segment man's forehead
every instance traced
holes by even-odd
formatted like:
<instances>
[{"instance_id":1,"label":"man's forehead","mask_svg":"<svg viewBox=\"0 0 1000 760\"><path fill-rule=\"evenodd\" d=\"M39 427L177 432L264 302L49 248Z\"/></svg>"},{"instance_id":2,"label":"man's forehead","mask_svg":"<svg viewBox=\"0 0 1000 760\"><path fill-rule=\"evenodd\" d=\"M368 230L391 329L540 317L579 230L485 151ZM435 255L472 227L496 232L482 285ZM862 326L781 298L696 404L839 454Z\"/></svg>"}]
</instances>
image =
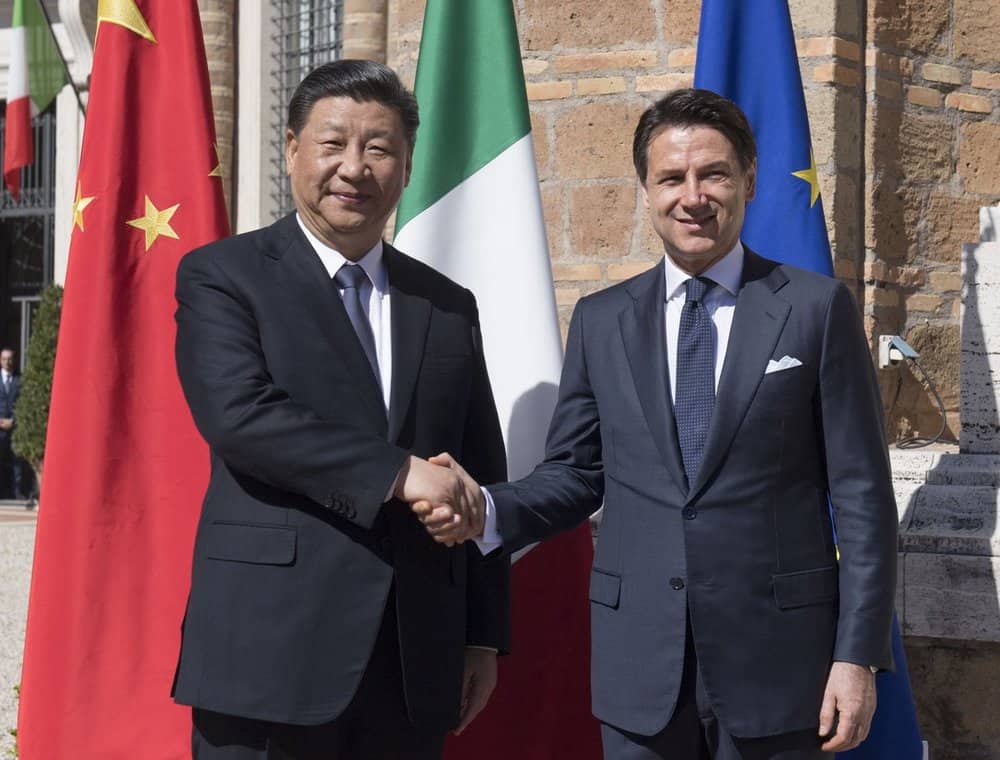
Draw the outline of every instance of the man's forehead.
<instances>
[{"instance_id":1,"label":"man's forehead","mask_svg":"<svg viewBox=\"0 0 1000 760\"><path fill-rule=\"evenodd\" d=\"M361 122L365 127L382 129L387 131L401 127L401 120L396 110L376 100L356 101L348 96L327 96L316 101L309 112L308 121L315 127L343 129Z\"/></svg>"},{"instance_id":2,"label":"man's forehead","mask_svg":"<svg viewBox=\"0 0 1000 760\"><path fill-rule=\"evenodd\" d=\"M649 140L650 146L657 143L661 145L684 145L695 144L723 148L727 148L735 154L736 147L723 132L713 126L697 124L691 125L681 125L665 124L654 130Z\"/></svg>"}]
</instances>

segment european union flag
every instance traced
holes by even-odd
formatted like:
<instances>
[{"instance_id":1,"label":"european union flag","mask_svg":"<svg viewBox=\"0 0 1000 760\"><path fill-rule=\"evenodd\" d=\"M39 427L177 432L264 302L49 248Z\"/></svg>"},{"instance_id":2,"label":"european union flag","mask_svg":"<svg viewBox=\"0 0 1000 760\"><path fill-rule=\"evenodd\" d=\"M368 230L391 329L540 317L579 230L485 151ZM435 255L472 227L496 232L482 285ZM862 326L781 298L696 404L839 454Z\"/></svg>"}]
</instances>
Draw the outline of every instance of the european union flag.
<instances>
[{"instance_id":1,"label":"european union flag","mask_svg":"<svg viewBox=\"0 0 1000 760\"><path fill-rule=\"evenodd\" d=\"M773 259L830 275L832 263L810 136L797 55L787 0L703 0L694 85L720 93L739 104L749 119L758 144L757 196L749 205L741 238L752 248ZM837 756L843 760L921 760L923 751L898 623L893 620L893 650L897 672L877 674L878 705L868 739L857 749Z\"/></svg>"},{"instance_id":2,"label":"european union flag","mask_svg":"<svg viewBox=\"0 0 1000 760\"><path fill-rule=\"evenodd\" d=\"M773 259L832 275L832 263L815 163L812 155L808 121L787 0L704 0L702 7L694 86L718 92L739 104L751 123L758 147L757 195L748 207L742 238L750 247Z\"/></svg>"}]
</instances>

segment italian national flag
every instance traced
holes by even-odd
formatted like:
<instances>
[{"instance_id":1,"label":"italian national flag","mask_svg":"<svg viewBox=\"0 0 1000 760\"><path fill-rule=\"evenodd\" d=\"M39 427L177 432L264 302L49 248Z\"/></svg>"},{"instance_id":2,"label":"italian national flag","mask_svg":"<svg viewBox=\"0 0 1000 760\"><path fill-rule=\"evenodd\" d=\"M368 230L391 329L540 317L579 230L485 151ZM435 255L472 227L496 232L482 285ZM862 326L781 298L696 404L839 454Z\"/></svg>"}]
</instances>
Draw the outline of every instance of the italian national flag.
<instances>
[{"instance_id":1,"label":"italian national flag","mask_svg":"<svg viewBox=\"0 0 1000 760\"><path fill-rule=\"evenodd\" d=\"M31 123L31 118L47 108L67 81L65 70L58 48L38 0L14 0L10 44L10 55L3 155L3 172L5 184L16 200L20 196L20 170L32 163L34 151Z\"/></svg>"},{"instance_id":2,"label":"italian national flag","mask_svg":"<svg viewBox=\"0 0 1000 760\"><path fill-rule=\"evenodd\" d=\"M395 245L472 290L478 300L487 365L505 437L510 478L525 476L543 458L545 434L556 399L562 352L516 25L511 1L427 0L415 85L421 115L411 179L398 209ZM513 654L501 659L499 685L486 709L461 736L450 739L447 758L546 760L555 757L595 760L601 755L598 723L590 715L588 582L592 553L590 529L586 525L516 556L513 569Z\"/></svg>"}]
</instances>

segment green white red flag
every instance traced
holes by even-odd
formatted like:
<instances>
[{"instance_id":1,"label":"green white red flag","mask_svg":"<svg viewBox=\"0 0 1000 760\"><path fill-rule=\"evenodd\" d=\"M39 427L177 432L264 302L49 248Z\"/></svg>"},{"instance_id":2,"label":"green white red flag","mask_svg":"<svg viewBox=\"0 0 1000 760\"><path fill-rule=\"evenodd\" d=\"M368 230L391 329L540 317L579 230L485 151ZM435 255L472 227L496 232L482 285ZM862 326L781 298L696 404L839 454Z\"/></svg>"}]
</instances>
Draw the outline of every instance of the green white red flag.
<instances>
[{"instance_id":1,"label":"green white red flag","mask_svg":"<svg viewBox=\"0 0 1000 760\"><path fill-rule=\"evenodd\" d=\"M4 182L15 199L20 197L20 170L32 163L34 152L31 118L48 107L68 80L60 53L39 0L14 0L10 41L10 62L8 72L3 160Z\"/></svg>"}]
</instances>

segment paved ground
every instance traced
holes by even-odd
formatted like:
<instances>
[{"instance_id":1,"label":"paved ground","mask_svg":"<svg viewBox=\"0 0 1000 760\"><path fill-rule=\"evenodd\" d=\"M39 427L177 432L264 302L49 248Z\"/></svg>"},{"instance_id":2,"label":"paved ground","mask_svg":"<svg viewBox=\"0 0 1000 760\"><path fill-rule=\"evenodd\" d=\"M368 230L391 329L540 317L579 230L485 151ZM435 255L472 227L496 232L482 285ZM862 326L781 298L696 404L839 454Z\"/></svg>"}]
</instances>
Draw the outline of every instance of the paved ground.
<instances>
[{"instance_id":1,"label":"paved ground","mask_svg":"<svg viewBox=\"0 0 1000 760\"><path fill-rule=\"evenodd\" d=\"M14 745L8 729L15 727L17 706L14 688L20 679L32 555L34 543L36 510L27 510L19 504L0 502L0 758L6 758Z\"/></svg>"}]
</instances>

